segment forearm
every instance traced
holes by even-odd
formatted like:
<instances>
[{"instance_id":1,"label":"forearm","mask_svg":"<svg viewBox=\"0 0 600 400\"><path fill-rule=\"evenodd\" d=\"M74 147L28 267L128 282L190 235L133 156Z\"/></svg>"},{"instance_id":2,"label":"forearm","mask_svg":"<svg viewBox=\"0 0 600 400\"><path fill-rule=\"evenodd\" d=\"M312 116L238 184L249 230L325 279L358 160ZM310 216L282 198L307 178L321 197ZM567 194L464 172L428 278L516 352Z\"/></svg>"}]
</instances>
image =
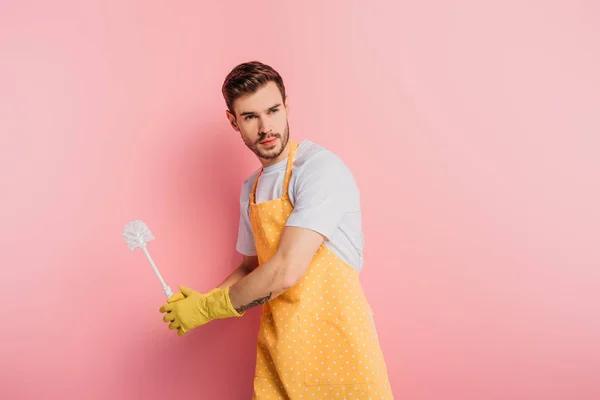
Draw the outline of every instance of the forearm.
<instances>
[{"instance_id":1,"label":"forearm","mask_svg":"<svg viewBox=\"0 0 600 400\"><path fill-rule=\"evenodd\" d=\"M218 287L221 288L229 287L233 285L243 278L250 272L248 268L244 265L242 264L236 269L227 277L225 279Z\"/></svg>"},{"instance_id":2,"label":"forearm","mask_svg":"<svg viewBox=\"0 0 600 400\"><path fill-rule=\"evenodd\" d=\"M295 282L291 280L288 272L290 269L280 257L275 256L263 264L231 286L229 292L230 299L233 306L238 312L260 305L276 297L292 286Z\"/></svg>"}]
</instances>

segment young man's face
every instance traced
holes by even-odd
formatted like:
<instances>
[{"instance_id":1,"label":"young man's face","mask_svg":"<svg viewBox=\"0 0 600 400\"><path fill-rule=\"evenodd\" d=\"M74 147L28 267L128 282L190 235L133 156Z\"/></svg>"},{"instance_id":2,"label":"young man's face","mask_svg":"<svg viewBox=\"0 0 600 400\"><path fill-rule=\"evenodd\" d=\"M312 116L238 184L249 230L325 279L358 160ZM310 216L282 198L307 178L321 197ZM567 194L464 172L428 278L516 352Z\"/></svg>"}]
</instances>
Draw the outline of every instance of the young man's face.
<instances>
[{"instance_id":1,"label":"young man's face","mask_svg":"<svg viewBox=\"0 0 600 400\"><path fill-rule=\"evenodd\" d=\"M288 113L288 106L287 99L283 100L279 89L275 82L269 82L253 93L238 98L234 101L233 108L235 116L227 111L227 115L234 129L239 131L247 147L259 157L266 160L272 160L280 156L289 141L289 129L287 117Z\"/></svg>"}]
</instances>

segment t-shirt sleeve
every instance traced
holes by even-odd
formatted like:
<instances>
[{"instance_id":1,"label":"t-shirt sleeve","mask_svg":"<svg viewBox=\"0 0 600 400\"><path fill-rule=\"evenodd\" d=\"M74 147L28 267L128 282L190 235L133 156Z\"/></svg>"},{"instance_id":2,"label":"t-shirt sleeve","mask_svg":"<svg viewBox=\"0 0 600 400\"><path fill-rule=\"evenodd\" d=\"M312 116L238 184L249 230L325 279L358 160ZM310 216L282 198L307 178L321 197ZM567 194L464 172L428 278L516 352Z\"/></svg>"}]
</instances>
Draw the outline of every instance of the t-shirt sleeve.
<instances>
[{"instance_id":1,"label":"t-shirt sleeve","mask_svg":"<svg viewBox=\"0 0 600 400\"><path fill-rule=\"evenodd\" d=\"M240 215L236 248L238 252L244 255L251 256L257 255L249 214L249 194L247 195L247 191L242 188L240 199Z\"/></svg>"},{"instance_id":2,"label":"t-shirt sleeve","mask_svg":"<svg viewBox=\"0 0 600 400\"><path fill-rule=\"evenodd\" d=\"M332 153L325 153L308 161L302 168L302 172L297 174L297 178L294 184L294 209L287 221L286 226L301 227L315 231L330 239L347 213L360 211L360 204L358 188L352 174L346 165L336 156Z\"/></svg>"}]
</instances>

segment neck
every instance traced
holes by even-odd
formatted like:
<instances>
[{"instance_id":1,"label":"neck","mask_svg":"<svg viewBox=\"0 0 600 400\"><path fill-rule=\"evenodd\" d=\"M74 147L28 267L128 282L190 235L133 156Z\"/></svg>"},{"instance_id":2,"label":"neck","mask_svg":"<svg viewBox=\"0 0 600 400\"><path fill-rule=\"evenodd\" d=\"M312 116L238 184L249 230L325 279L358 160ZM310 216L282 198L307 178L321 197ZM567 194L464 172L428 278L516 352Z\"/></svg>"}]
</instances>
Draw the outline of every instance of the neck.
<instances>
[{"instance_id":1,"label":"neck","mask_svg":"<svg viewBox=\"0 0 600 400\"><path fill-rule=\"evenodd\" d=\"M259 160L264 168L277 163L283 160L288 157L290 152L291 146L291 138L286 145L286 146L282 152L278 157L271 159L267 159L259 158Z\"/></svg>"}]
</instances>

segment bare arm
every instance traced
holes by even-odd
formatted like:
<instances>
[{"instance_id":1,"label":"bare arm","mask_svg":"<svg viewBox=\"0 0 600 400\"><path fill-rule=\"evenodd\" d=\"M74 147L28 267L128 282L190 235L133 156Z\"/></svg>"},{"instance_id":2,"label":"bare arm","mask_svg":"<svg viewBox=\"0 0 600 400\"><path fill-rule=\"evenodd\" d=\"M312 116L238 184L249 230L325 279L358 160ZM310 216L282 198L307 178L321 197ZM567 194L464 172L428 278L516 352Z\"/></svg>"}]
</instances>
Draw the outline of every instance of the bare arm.
<instances>
[{"instance_id":1,"label":"bare arm","mask_svg":"<svg viewBox=\"0 0 600 400\"><path fill-rule=\"evenodd\" d=\"M237 268L228 276L225 279L218 287L221 288L230 287L248 274L255 269L258 265L258 256L248 256L244 255L244 257L239 267Z\"/></svg>"},{"instance_id":2,"label":"bare arm","mask_svg":"<svg viewBox=\"0 0 600 400\"><path fill-rule=\"evenodd\" d=\"M312 230L296 227L285 227L278 248L274 256L238 281L230 287L229 295L233 307L239 312L264 303L272 299L293 286L304 276L313 257L325 238L320 234Z\"/></svg>"}]
</instances>

